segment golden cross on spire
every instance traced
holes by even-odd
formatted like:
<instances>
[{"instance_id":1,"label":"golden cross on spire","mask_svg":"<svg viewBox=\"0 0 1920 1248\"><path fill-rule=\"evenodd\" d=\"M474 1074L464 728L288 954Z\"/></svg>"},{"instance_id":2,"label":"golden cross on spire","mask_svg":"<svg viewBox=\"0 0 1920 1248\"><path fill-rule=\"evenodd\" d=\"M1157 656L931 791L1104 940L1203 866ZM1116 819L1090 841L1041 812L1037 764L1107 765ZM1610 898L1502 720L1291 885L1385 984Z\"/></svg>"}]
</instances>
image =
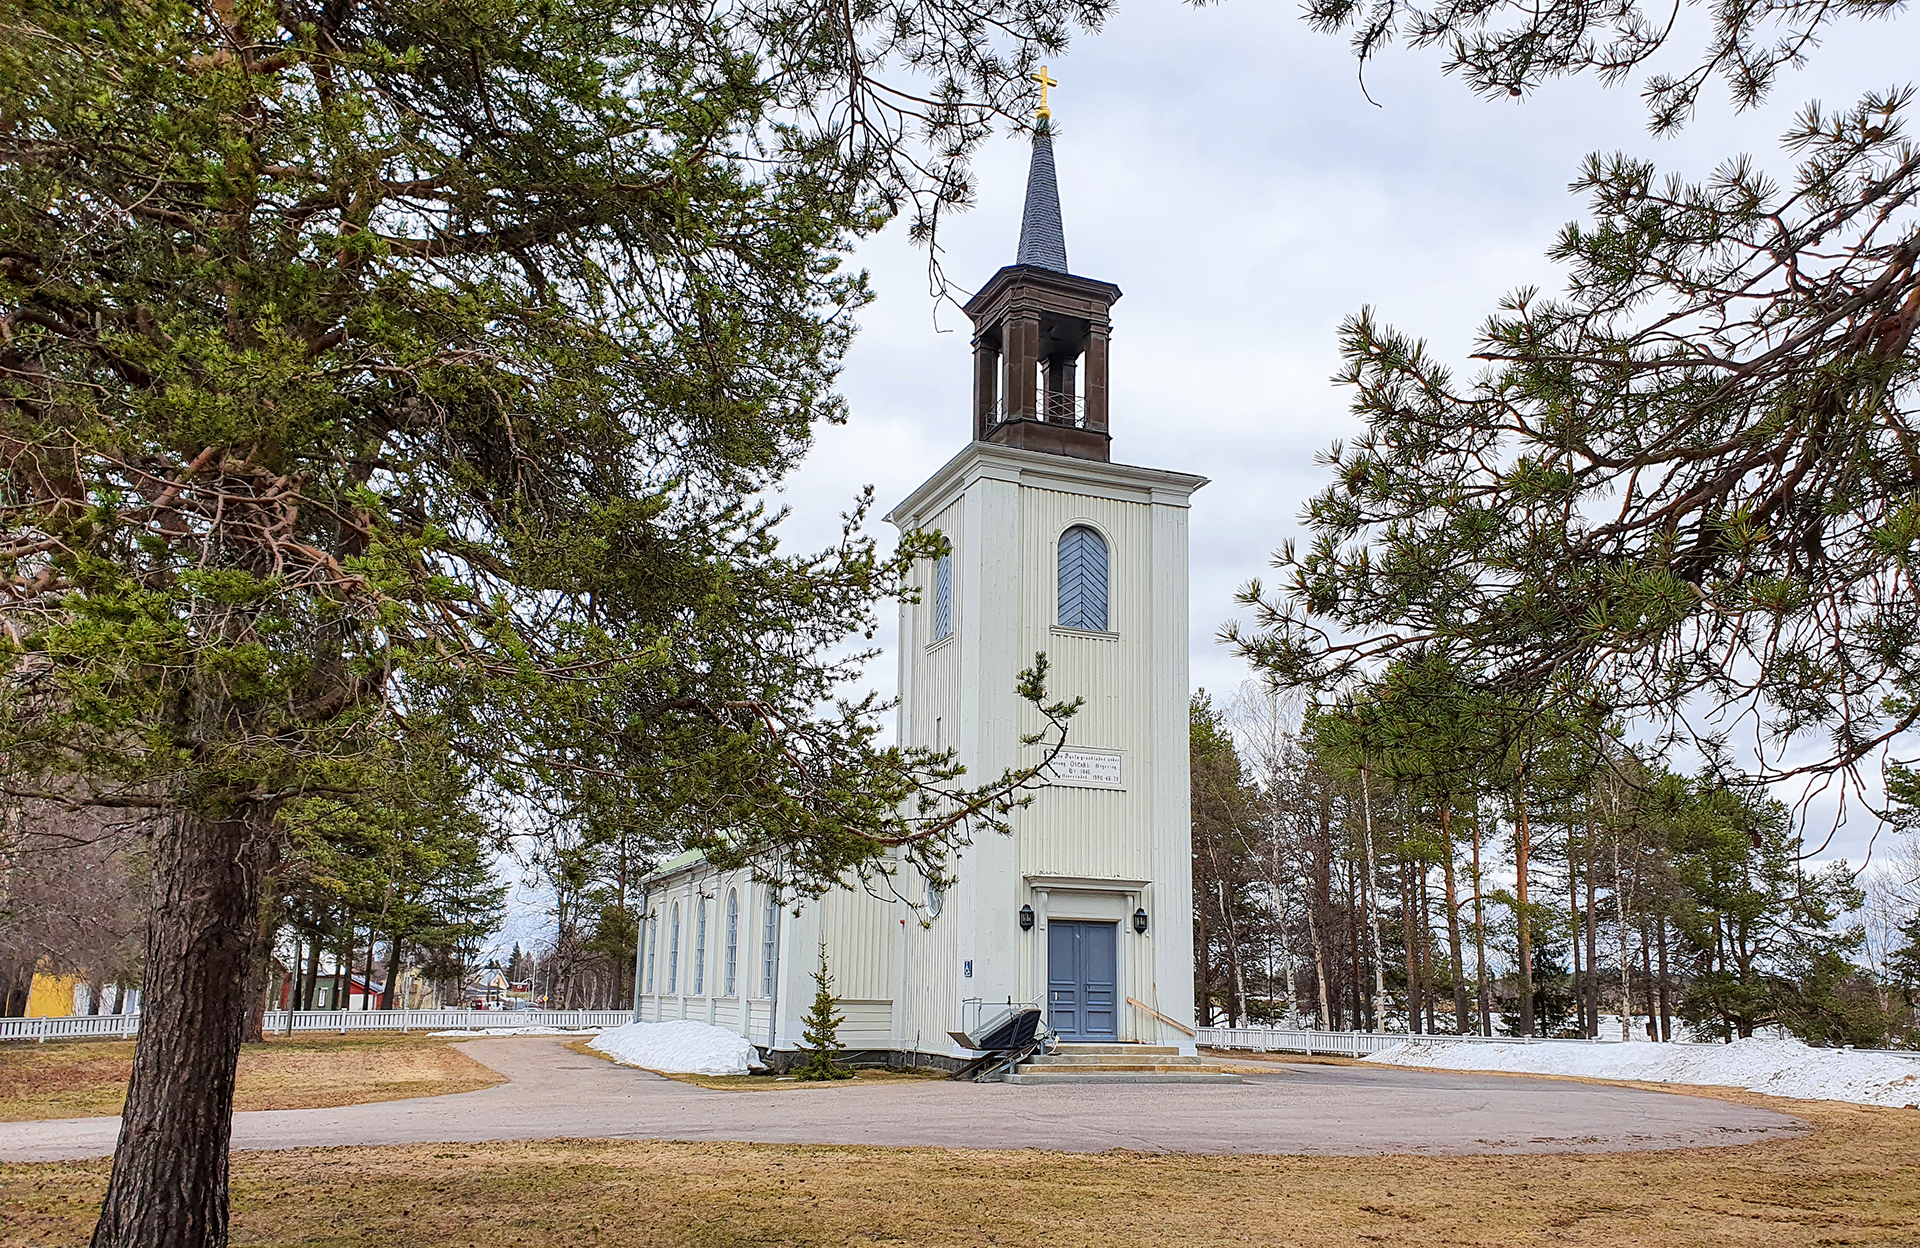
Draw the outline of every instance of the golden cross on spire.
<instances>
[{"instance_id":1,"label":"golden cross on spire","mask_svg":"<svg viewBox=\"0 0 1920 1248\"><path fill-rule=\"evenodd\" d=\"M1050 119L1051 115L1048 99L1049 88L1059 86L1058 81L1050 77L1046 66L1042 66L1037 73L1029 76L1040 85L1040 101L1036 111L1036 117L1043 119Z\"/></svg>"}]
</instances>

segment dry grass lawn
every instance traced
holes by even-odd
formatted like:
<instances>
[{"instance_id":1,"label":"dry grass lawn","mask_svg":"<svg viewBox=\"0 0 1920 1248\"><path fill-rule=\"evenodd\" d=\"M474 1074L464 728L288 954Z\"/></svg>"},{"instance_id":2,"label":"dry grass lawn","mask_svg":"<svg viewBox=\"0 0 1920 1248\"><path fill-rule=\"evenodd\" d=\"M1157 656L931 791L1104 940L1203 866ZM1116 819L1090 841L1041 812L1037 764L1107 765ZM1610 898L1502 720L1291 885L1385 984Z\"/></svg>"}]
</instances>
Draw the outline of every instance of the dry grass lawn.
<instances>
[{"instance_id":1,"label":"dry grass lawn","mask_svg":"<svg viewBox=\"0 0 1920 1248\"><path fill-rule=\"evenodd\" d=\"M274 1039L244 1048L238 1069L236 1108L243 1110L321 1108L469 1091L502 1082L500 1075L451 1047L451 1040L393 1033L313 1034ZM134 1050L133 1041L69 1041L43 1044L15 1043L0 1045L0 1122L120 1114Z\"/></svg>"},{"instance_id":2,"label":"dry grass lawn","mask_svg":"<svg viewBox=\"0 0 1920 1248\"><path fill-rule=\"evenodd\" d=\"M1226 1248L1233 1245L1438 1245L1729 1248L1920 1244L1920 1113L1724 1094L1726 1098L1780 1107L1818 1126L1805 1138L1742 1147L1612 1155L1448 1158L1215 1157L624 1142L556 1142L329 1149L239 1155L234 1166L235 1245L305 1246L400 1243L430 1247L495 1243L541 1248L598 1244L709 1248L754 1245L1047 1245L1051 1248ZM108 1168L98 1163L0 1166L0 1246L85 1244Z\"/></svg>"}]
</instances>

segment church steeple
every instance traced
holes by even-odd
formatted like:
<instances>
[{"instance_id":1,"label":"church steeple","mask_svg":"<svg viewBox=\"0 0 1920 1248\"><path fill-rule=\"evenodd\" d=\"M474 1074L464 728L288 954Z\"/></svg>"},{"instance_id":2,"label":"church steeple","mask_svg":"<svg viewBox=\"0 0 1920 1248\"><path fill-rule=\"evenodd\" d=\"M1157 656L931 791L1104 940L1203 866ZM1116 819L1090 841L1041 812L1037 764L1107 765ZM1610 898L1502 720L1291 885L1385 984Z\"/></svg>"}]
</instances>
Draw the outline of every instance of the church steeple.
<instances>
[{"instance_id":1,"label":"church steeple","mask_svg":"<svg viewBox=\"0 0 1920 1248\"><path fill-rule=\"evenodd\" d=\"M1031 161L1015 265L1036 267L1064 274L1069 272L1049 120L1041 117L1034 132Z\"/></svg>"},{"instance_id":2,"label":"church steeple","mask_svg":"<svg viewBox=\"0 0 1920 1248\"><path fill-rule=\"evenodd\" d=\"M1048 88L1057 85L1043 67L1034 78L1042 85L1016 263L1001 269L965 306L975 326L975 439L1090 460L1110 459L1107 403L1109 308L1122 294L1117 286L1069 273L1055 166Z\"/></svg>"}]
</instances>

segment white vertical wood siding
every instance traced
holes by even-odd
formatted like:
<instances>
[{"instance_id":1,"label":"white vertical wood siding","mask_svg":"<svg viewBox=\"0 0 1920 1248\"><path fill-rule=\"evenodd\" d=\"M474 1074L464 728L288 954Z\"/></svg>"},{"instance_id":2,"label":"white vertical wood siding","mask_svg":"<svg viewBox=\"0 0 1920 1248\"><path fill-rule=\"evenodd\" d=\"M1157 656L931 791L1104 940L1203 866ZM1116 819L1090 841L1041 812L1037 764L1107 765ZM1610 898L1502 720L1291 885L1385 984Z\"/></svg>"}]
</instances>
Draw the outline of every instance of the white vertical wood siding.
<instances>
[{"instance_id":1,"label":"white vertical wood siding","mask_svg":"<svg viewBox=\"0 0 1920 1248\"><path fill-rule=\"evenodd\" d=\"M843 1001L890 1002L893 991L893 944L888 929L889 904L870 896L858 886L834 890L813 904L821 907L820 932L826 946L836 996ZM814 992L810 977L818 965L818 948L807 952L806 965L794 967L809 1003Z\"/></svg>"},{"instance_id":2,"label":"white vertical wood siding","mask_svg":"<svg viewBox=\"0 0 1920 1248\"><path fill-rule=\"evenodd\" d=\"M902 955L906 970L900 991L902 1004L896 1042L901 1049L912 1051L946 1051L950 1046L945 1033L960 1026L957 1003L963 995L957 937L960 925L953 894L940 916L928 920L924 914L914 914L902 906L894 917L901 934ZM964 854L956 866L965 870Z\"/></svg>"},{"instance_id":3,"label":"white vertical wood siding","mask_svg":"<svg viewBox=\"0 0 1920 1248\"><path fill-rule=\"evenodd\" d=\"M1146 878L1150 873L1152 792L1150 723L1152 656L1150 629L1151 505L1028 487L1022 490L1020 585L1018 595L1023 663L1042 650L1052 660L1051 697L1087 700L1068 728L1070 744L1123 751L1123 791L1054 786L1046 790L1017 818L1020 869L1023 874L1065 874L1119 878ZM1108 541L1108 633L1092 634L1057 628L1057 543L1064 532L1078 524L1093 528ZM1021 705L1021 733L1037 732L1043 721L1033 708ZM1023 757L1038 758L1037 746Z\"/></svg>"}]
</instances>

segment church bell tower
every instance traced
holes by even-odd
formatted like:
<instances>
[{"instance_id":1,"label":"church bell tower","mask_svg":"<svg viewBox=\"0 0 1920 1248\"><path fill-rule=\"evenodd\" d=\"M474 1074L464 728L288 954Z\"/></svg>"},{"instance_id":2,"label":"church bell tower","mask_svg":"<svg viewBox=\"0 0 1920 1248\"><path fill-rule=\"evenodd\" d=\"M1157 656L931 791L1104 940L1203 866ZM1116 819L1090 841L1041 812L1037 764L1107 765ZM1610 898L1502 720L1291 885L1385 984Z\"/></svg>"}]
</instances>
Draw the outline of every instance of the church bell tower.
<instances>
[{"instance_id":1,"label":"church bell tower","mask_svg":"<svg viewBox=\"0 0 1920 1248\"><path fill-rule=\"evenodd\" d=\"M1122 294L1117 285L1069 273L1049 116L1040 117L1034 133L1028 185L1015 263L1000 269L964 307L974 326L974 434L975 440L1098 461L1109 461L1108 402L1109 310Z\"/></svg>"},{"instance_id":2,"label":"church bell tower","mask_svg":"<svg viewBox=\"0 0 1920 1248\"><path fill-rule=\"evenodd\" d=\"M1043 727L1038 712L1016 694L1019 673L1044 652L1051 662L1050 697L1085 699L1044 787L1013 819L1012 835L984 834L955 853L950 890L900 880L919 908L899 918L892 958L894 1044L961 1055L946 1039L1009 1002L1042 1004L1053 1032L1070 1041L1194 1046L1188 719L1187 512L1202 476L1111 462L1109 342L1118 286L1069 271L1045 71L1016 258L993 275L965 307L973 323L972 440L888 514L898 528L943 533L951 552L916 569L919 601L903 605L900 625L899 740L955 753L972 781L1041 762L1040 748L1023 740Z\"/></svg>"}]
</instances>

